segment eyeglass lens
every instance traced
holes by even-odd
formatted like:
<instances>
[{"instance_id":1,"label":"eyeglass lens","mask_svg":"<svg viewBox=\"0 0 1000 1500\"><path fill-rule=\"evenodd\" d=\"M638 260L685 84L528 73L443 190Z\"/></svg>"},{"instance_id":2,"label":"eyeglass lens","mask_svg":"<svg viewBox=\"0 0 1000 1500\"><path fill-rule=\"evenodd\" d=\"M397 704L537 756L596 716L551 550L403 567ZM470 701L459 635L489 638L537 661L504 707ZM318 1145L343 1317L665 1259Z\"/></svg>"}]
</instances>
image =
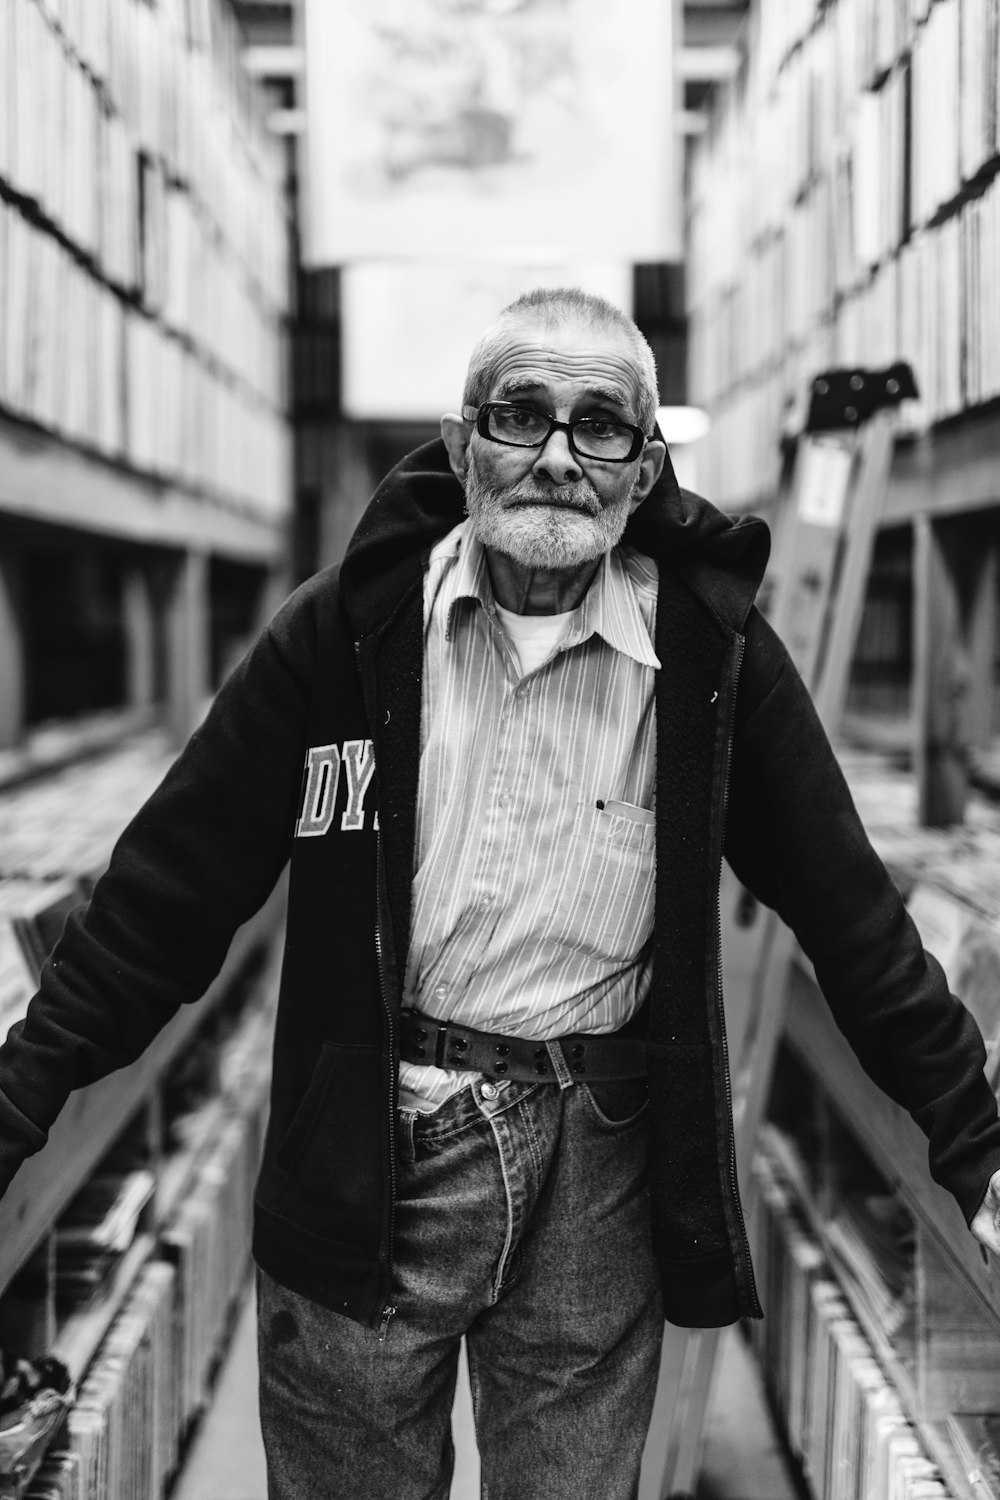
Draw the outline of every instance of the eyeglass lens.
<instances>
[{"instance_id":1,"label":"eyeglass lens","mask_svg":"<svg viewBox=\"0 0 1000 1500\"><path fill-rule=\"evenodd\" d=\"M488 415L488 431L490 436L501 442L519 446L540 446L552 431L550 419L543 414L521 407L500 405L491 408ZM630 427L605 419L585 418L571 425L573 444L580 454L597 458L617 458L626 456L631 450L635 435Z\"/></svg>"}]
</instances>

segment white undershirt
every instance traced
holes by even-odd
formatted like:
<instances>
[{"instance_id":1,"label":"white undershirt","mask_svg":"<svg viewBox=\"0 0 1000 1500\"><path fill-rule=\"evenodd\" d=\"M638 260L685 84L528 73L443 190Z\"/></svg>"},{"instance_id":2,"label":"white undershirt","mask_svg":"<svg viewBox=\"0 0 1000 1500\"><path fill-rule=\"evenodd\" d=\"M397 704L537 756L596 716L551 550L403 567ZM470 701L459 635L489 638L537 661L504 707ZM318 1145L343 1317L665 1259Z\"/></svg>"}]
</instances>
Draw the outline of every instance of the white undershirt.
<instances>
[{"instance_id":1,"label":"white undershirt","mask_svg":"<svg viewBox=\"0 0 1000 1500\"><path fill-rule=\"evenodd\" d=\"M497 604L497 613L519 659L522 675L526 676L547 660L566 634L575 611L554 614L524 615L513 612Z\"/></svg>"}]
</instances>

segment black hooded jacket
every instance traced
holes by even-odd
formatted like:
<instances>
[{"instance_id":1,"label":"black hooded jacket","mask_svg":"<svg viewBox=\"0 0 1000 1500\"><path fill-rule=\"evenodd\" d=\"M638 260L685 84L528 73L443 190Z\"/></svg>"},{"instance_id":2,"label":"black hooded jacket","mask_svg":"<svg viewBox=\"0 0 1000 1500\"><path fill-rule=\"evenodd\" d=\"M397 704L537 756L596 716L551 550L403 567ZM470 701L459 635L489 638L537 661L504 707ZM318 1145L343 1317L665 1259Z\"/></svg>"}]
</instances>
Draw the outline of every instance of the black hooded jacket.
<instances>
[{"instance_id":1,"label":"black hooded jacket","mask_svg":"<svg viewBox=\"0 0 1000 1500\"><path fill-rule=\"evenodd\" d=\"M27 1014L0 1050L0 1191L26 1156L39 1149L70 1091L134 1060L181 1004L197 1000L217 973L235 929L261 905L290 857L289 915L275 1037L270 1121L255 1202L254 1256L278 1282L346 1316L376 1326L391 1298L398 1011L409 931L419 759L424 563L432 545L463 517L463 496L439 441L410 454L378 488L341 566L316 575L289 599L218 694L209 716L120 840L90 904L71 916ZM929 1139L931 1171L971 1218L1000 1159L1000 1131L979 1031L922 948L898 893L870 846L809 698L783 647L752 603L768 554L767 528L754 518L731 519L677 486L669 470L630 520L626 540L657 559L657 859L653 978L648 1004L635 1022L649 1042L651 1227L670 1321L709 1327L760 1313L738 1194L720 973L718 888L723 855L742 881L790 924L809 958L836 1019L876 1083L911 1112Z\"/></svg>"}]
</instances>

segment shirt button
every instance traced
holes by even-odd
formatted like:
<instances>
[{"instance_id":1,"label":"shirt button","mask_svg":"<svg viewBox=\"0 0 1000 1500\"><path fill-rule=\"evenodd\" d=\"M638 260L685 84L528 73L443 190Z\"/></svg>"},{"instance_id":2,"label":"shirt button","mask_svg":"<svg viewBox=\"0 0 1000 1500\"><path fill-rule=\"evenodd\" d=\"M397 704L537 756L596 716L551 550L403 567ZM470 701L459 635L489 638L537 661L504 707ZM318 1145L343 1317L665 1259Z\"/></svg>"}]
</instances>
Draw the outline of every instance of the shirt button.
<instances>
[{"instance_id":1,"label":"shirt button","mask_svg":"<svg viewBox=\"0 0 1000 1500\"><path fill-rule=\"evenodd\" d=\"M434 995L436 999L443 1000L446 998L448 993L447 986L443 984L438 984L434 990Z\"/></svg>"},{"instance_id":2,"label":"shirt button","mask_svg":"<svg viewBox=\"0 0 1000 1500\"><path fill-rule=\"evenodd\" d=\"M490 909L493 903L493 898L489 895L485 895L480 899L479 906L482 911L486 911Z\"/></svg>"},{"instance_id":3,"label":"shirt button","mask_svg":"<svg viewBox=\"0 0 1000 1500\"><path fill-rule=\"evenodd\" d=\"M505 808L509 807L511 800L511 794L505 791L500 794L498 801L501 807Z\"/></svg>"}]
</instances>

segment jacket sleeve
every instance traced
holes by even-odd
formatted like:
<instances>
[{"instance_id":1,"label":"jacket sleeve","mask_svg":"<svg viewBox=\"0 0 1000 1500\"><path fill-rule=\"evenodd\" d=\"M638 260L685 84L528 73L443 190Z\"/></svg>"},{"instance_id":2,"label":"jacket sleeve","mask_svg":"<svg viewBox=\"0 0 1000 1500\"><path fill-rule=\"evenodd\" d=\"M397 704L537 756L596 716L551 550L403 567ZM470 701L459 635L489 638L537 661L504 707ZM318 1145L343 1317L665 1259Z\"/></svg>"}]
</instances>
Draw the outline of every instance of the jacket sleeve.
<instances>
[{"instance_id":1,"label":"jacket sleeve","mask_svg":"<svg viewBox=\"0 0 1000 1500\"><path fill-rule=\"evenodd\" d=\"M24 1158L40 1148L70 1092L134 1061L182 1005L200 997L218 972L235 931L266 899L287 860L300 787L310 678L310 630L292 601L282 610L220 690L209 713L158 787L122 834L88 904L74 911L42 972L39 991L0 1049L0 1194L4 1191Z\"/></svg>"},{"instance_id":2,"label":"jacket sleeve","mask_svg":"<svg viewBox=\"0 0 1000 1500\"><path fill-rule=\"evenodd\" d=\"M941 966L924 949L899 892L868 839L841 770L802 679L768 624L755 611L748 626L745 665L746 704L738 714L726 854L738 878L787 922L814 967L817 980L835 1018L866 1071L885 1093L907 1110L928 1137L931 1175L954 1195L969 1222L979 1206L991 1174L1000 1167L1000 1126L995 1099L984 1074L985 1048L975 1019L949 991Z\"/></svg>"}]
</instances>

